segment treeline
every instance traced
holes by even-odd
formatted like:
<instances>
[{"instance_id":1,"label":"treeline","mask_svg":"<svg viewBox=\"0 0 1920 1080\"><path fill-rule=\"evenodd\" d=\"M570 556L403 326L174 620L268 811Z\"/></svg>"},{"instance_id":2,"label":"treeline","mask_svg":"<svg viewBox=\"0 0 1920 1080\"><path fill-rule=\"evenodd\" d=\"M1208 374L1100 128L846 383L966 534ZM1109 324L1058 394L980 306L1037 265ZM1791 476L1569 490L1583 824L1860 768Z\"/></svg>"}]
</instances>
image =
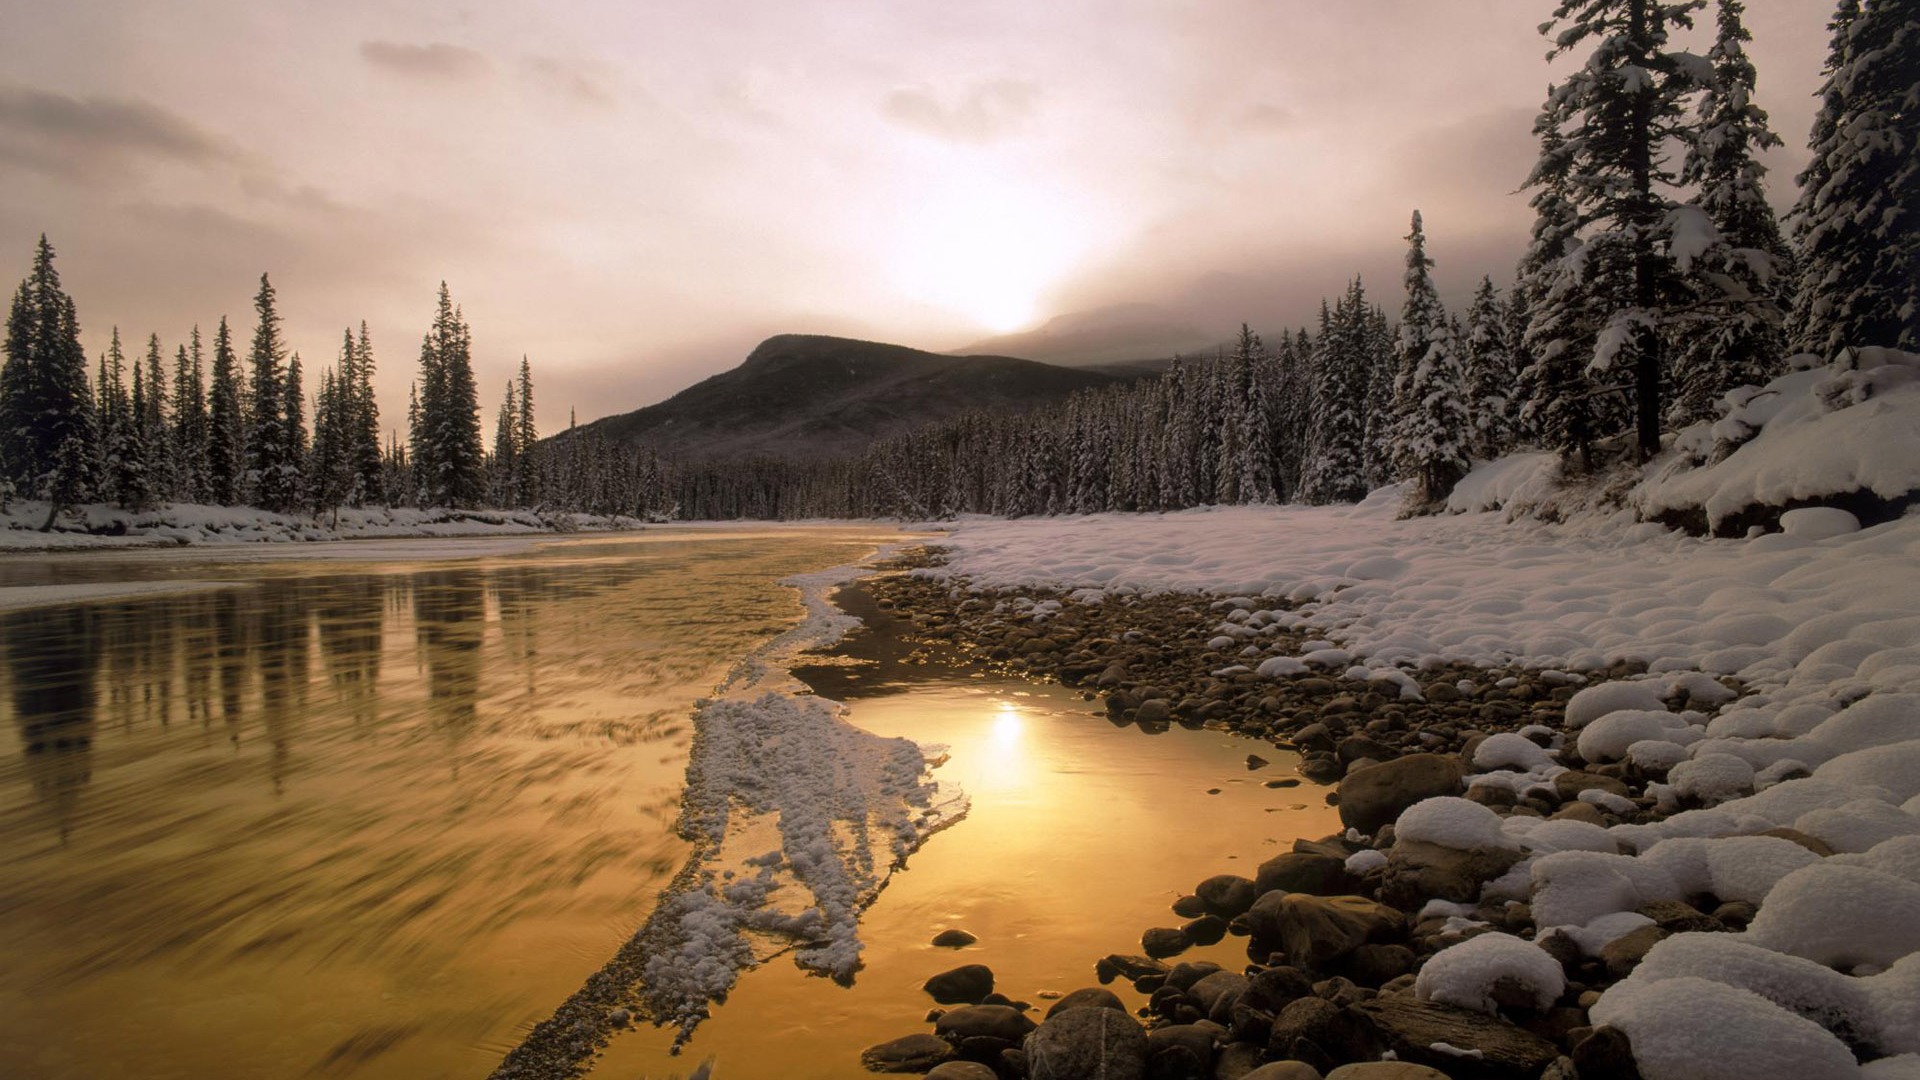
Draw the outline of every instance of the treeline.
<instances>
[{"instance_id":1,"label":"treeline","mask_svg":"<svg viewBox=\"0 0 1920 1080\"><path fill-rule=\"evenodd\" d=\"M320 372L316 391L308 397L302 358L285 343L274 286L264 273L254 301L256 327L242 356L225 316L219 320L209 352L197 326L169 359L157 333L149 335L143 356L129 356L116 326L90 380L74 302L61 286L52 246L43 235L8 313L5 366L0 368L0 503L21 496L49 501L48 528L65 508L94 500L138 511L167 502L254 506L281 513L314 513L359 506L505 507L643 515L669 513L661 472L652 457L590 437L541 442L535 426L532 370L524 357L517 378L508 382L491 452L483 444L469 328L443 282L410 395L405 441L394 431L384 443L373 385L376 363L366 324L345 331L337 360Z\"/></svg>"},{"instance_id":2,"label":"treeline","mask_svg":"<svg viewBox=\"0 0 1920 1080\"><path fill-rule=\"evenodd\" d=\"M1387 480L1410 480L1414 510L1435 506L1474 460L1528 447L1559 451L1574 473L1616 456L1643 459L1658 451L1663 433L1716 417L1728 391L1774 377L1794 351L1831 355L1847 344L1920 349L1920 4L1913 0L1843 0L1837 7L1809 163L1785 234L1767 201L1758 151L1781 144L1753 97L1756 74L1738 0L1720 0L1705 56L1671 46L1707 1L1567 0L1544 27L1554 56L1590 47L1588 60L1550 92L1534 126L1541 154L1526 184L1536 216L1529 245L1505 290L1483 279L1464 314L1445 312L1433 287L1421 216L1413 216L1398 320L1369 302L1358 279L1323 309L1317 327L1285 331L1270 349L1245 327L1230 355L1178 362L1160 378L1082 394L1063 405L1018 417L970 415L882 442L859 456L824 462L739 461L681 471L674 490L684 512L701 517L922 516L1164 510L1215 503L1350 501Z\"/></svg>"}]
</instances>

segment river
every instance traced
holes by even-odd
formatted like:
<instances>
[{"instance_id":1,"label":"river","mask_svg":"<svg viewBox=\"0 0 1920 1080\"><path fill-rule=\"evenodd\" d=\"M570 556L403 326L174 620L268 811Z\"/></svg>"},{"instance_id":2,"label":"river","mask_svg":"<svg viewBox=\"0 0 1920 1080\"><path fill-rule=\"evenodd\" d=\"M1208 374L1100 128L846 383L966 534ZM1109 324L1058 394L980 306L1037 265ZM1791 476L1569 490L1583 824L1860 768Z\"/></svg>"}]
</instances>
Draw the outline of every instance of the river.
<instances>
[{"instance_id":1,"label":"river","mask_svg":"<svg viewBox=\"0 0 1920 1080\"><path fill-rule=\"evenodd\" d=\"M6 557L0 587L58 586L68 594L126 581L182 591L63 604L57 592L0 616L0 1060L18 1077L480 1077L598 969L641 925L691 850L674 832L695 704L742 658L800 620L801 604L781 578L855 561L897 537L878 528L661 529L578 541L427 541L260 551ZM963 961L992 965L1005 993L1029 1000L1089 983L1095 956L1136 949L1138 929L1171 920L1165 905L1203 876L1246 867L1234 855L1331 830L1332 815L1311 790L1267 790L1244 764L1250 744L1215 732L1115 730L1073 692L959 671L908 672L882 664L813 676L860 728L952 747L940 776L968 790L972 812L913 856L863 917L864 967L850 987L807 975L782 956L749 973L675 1058L670 1031L646 1027L616 1035L594 1076L668 1075L714 1057L716 1077L858 1077L861 1046L925 1028L924 978ZM982 938L959 954L926 943L948 925ZM1199 954L1232 960L1234 939Z\"/></svg>"}]
</instances>

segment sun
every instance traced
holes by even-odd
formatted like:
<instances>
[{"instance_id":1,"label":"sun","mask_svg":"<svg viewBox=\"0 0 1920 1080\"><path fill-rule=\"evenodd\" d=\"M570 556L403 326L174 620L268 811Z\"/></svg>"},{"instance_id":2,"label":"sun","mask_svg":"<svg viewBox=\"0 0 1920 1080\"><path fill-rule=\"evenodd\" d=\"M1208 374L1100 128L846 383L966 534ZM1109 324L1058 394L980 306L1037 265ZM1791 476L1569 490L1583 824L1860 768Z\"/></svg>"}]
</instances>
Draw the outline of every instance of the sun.
<instances>
[{"instance_id":1,"label":"sun","mask_svg":"<svg viewBox=\"0 0 1920 1080\"><path fill-rule=\"evenodd\" d=\"M952 177L917 192L894 234L894 286L907 297L952 313L996 334L1024 329L1035 321L1045 294L1077 266L1087 250L1088 231L1073 200L1038 185L1002 182L984 177Z\"/></svg>"}]
</instances>

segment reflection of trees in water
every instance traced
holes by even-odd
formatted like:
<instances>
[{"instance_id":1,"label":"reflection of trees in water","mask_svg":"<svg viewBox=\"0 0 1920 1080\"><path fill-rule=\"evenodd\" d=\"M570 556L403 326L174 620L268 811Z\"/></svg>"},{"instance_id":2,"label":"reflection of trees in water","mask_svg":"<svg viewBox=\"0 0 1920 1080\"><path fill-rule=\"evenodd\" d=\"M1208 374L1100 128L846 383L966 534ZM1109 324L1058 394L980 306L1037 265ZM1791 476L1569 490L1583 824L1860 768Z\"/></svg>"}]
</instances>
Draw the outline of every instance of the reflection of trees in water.
<instances>
[{"instance_id":1,"label":"reflection of trees in water","mask_svg":"<svg viewBox=\"0 0 1920 1080\"><path fill-rule=\"evenodd\" d=\"M389 592L394 583L379 577L358 577L318 582L318 599L314 606L322 660L329 678L356 725L374 725L378 719L377 686L380 674L383 622Z\"/></svg>"},{"instance_id":2,"label":"reflection of trees in water","mask_svg":"<svg viewBox=\"0 0 1920 1080\"><path fill-rule=\"evenodd\" d=\"M276 792L282 790L290 763L292 741L297 734L305 705L310 662L311 614L303 597L294 589L272 588L261 591L255 615L258 665L261 682L261 719L269 744L269 774Z\"/></svg>"},{"instance_id":3,"label":"reflection of trees in water","mask_svg":"<svg viewBox=\"0 0 1920 1080\"><path fill-rule=\"evenodd\" d=\"M35 609L0 616L0 655L4 655L11 691L12 710L23 748L24 769L64 840L73 824L81 791L91 778L91 753L97 703L95 680L99 663L98 623L94 609L84 607Z\"/></svg>"},{"instance_id":4,"label":"reflection of trees in water","mask_svg":"<svg viewBox=\"0 0 1920 1080\"><path fill-rule=\"evenodd\" d=\"M481 651L485 622L485 578L479 570L451 570L416 574L412 580L417 642L427 676L428 694L435 723L449 727L457 736L470 726L476 712L479 692Z\"/></svg>"}]
</instances>

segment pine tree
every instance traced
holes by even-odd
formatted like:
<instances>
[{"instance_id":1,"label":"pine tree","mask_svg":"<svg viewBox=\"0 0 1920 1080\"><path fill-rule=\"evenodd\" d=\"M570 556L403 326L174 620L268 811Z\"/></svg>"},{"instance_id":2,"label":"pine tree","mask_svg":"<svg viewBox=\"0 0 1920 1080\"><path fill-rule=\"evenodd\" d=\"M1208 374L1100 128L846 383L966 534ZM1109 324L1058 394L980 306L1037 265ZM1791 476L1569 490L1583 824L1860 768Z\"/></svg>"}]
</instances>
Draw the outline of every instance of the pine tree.
<instances>
[{"instance_id":1,"label":"pine tree","mask_svg":"<svg viewBox=\"0 0 1920 1080\"><path fill-rule=\"evenodd\" d=\"M1304 466L1301 490L1301 501L1316 504L1358 500L1366 494L1363 455L1364 422L1362 410L1366 388L1362 381L1368 373L1361 366L1349 333L1336 331L1341 323L1323 300L1320 329L1310 361L1312 384L1309 429L1309 449Z\"/></svg>"},{"instance_id":2,"label":"pine tree","mask_svg":"<svg viewBox=\"0 0 1920 1080\"><path fill-rule=\"evenodd\" d=\"M343 349L341 371L323 370L316 402L308 488L314 513L336 510L352 496L358 473L351 455L352 433L355 417L353 375L350 364L355 347L350 331Z\"/></svg>"},{"instance_id":3,"label":"pine tree","mask_svg":"<svg viewBox=\"0 0 1920 1080\"><path fill-rule=\"evenodd\" d=\"M164 354L158 334L151 332L147 349L143 405L138 411L142 439L145 443L148 455L150 484L154 499L162 498L178 486L177 472L178 458L172 443L168 417L169 394L164 367Z\"/></svg>"},{"instance_id":4,"label":"pine tree","mask_svg":"<svg viewBox=\"0 0 1920 1080\"><path fill-rule=\"evenodd\" d=\"M1920 351L1920 179L1920 0L1845 0L1836 13L1822 107L1812 130L1813 162L1801 177L1802 194L1792 214L1800 262L1800 292L1794 310L1796 344L1827 356L1846 346L1880 345Z\"/></svg>"},{"instance_id":5,"label":"pine tree","mask_svg":"<svg viewBox=\"0 0 1920 1080\"><path fill-rule=\"evenodd\" d=\"M346 420L347 455L355 477L347 500L354 505L361 505L371 500L385 501L391 499L383 487L384 466L381 446L379 413L373 385L375 362L366 322L362 320L353 350L353 378L346 379L340 389Z\"/></svg>"},{"instance_id":6,"label":"pine tree","mask_svg":"<svg viewBox=\"0 0 1920 1080\"><path fill-rule=\"evenodd\" d=\"M210 427L207 405L203 349L197 324L190 335L191 348L182 345L176 353L175 392L175 411L172 440L177 459L175 497L183 501L198 502L208 499L210 483L209 452Z\"/></svg>"},{"instance_id":7,"label":"pine tree","mask_svg":"<svg viewBox=\"0 0 1920 1080\"><path fill-rule=\"evenodd\" d=\"M1557 122L1571 128L1565 147L1571 166L1564 174L1565 194L1607 240L1585 245L1587 256L1620 259L1622 267L1595 267L1580 277L1581 287L1607 321L1592 356L1592 367L1601 373L1620 368L1632 372L1635 442L1642 459L1658 452L1664 367L1661 346L1662 307L1677 293L1676 272L1664 250L1678 177L1667 158L1669 145L1690 145L1694 132L1688 122L1687 102L1712 76L1701 57L1667 48L1670 28L1691 26L1691 16L1706 0L1561 0L1543 31L1553 36L1552 59L1592 41L1591 57L1551 93L1549 111Z\"/></svg>"},{"instance_id":8,"label":"pine tree","mask_svg":"<svg viewBox=\"0 0 1920 1080\"><path fill-rule=\"evenodd\" d=\"M1708 54L1715 74L1701 105L1699 131L1681 172L1682 182L1699 187L1695 203L1682 212L1702 214L1717 239L1703 251L1689 254L1683 269L1698 313L1675 322L1672 347L1674 396L1666 420L1675 428L1715 416L1718 399L1735 386L1764 382L1781 369L1785 354L1783 299L1792 276L1792 264L1762 183L1766 170L1755 158L1757 151L1782 145L1768 126L1766 113L1751 101L1757 73L1743 46L1752 38L1743 25L1740 0L1719 0L1716 43Z\"/></svg>"},{"instance_id":9,"label":"pine tree","mask_svg":"<svg viewBox=\"0 0 1920 1080\"><path fill-rule=\"evenodd\" d=\"M1468 308L1466 328L1462 341L1466 392L1470 421L1470 453L1488 460L1505 453L1514 443L1511 396L1514 378L1514 361L1508 339L1509 312L1500 300L1490 276L1484 276Z\"/></svg>"},{"instance_id":10,"label":"pine tree","mask_svg":"<svg viewBox=\"0 0 1920 1080\"><path fill-rule=\"evenodd\" d=\"M533 401L533 387L528 359L524 354L518 377L518 387L516 441L521 450L514 479L514 492L515 506L538 507L542 499L541 480L537 454L538 440Z\"/></svg>"},{"instance_id":11,"label":"pine tree","mask_svg":"<svg viewBox=\"0 0 1920 1080\"><path fill-rule=\"evenodd\" d=\"M1518 266L1513 306L1526 317L1517 336L1521 360L1515 374L1521 426L1540 444L1589 466L1595 427L1587 361L1592 352L1598 329L1587 316L1590 305L1574 256L1584 247L1579 239L1580 211L1569 194L1574 158L1561 131L1561 119L1552 91L1533 128L1541 144L1541 154L1524 186L1535 190L1530 202L1536 214L1528 247Z\"/></svg>"},{"instance_id":12,"label":"pine tree","mask_svg":"<svg viewBox=\"0 0 1920 1080\"><path fill-rule=\"evenodd\" d=\"M508 379L503 402L497 413L493 452L489 464L490 486L494 506L516 506L513 490L513 479L520 467L517 440L517 406L515 381Z\"/></svg>"},{"instance_id":13,"label":"pine tree","mask_svg":"<svg viewBox=\"0 0 1920 1080\"><path fill-rule=\"evenodd\" d=\"M462 507L477 506L484 500L486 483L476 387L472 371L470 332L442 282L435 320L422 345L419 409L420 420L413 430L413 466L429 504Z\"/></svg>"},{"instance_id":14,"label":"pine tree","mask_svg":"<svg viewBox=\"0 0 1920 1080\"><path fill-rule=\"evenodd\" d=\"M137 363L132 366L132 389L129 393L126 361L119 331L116 326L112 332L109 349L101 361L99 381L100 411L104 421L103 475L107 482L106 493L124 508L136 511L147 509L151 505L154 488L142 414L145 410L143 368Z\"/></svg>"},{"instance_id":15,"label":"pine tree","mask_svg":"<svg viewBox=\"0 0 1920 1080\"><path fill-rule=\"evenodd\" d=\"M289 357L282 386L279 429L280 441L273 454L274 462L270 476L262 481L262 489L274 500L269 507L282 512L289 512L307 503L308 451L301 360L296 351Z\"/></svg>"},{"instance_id":16,"label":"pine tree","mask_svg":"<svg viewBox=\"0 0 1920 1080\"><path fill-rule=\"evenodd\" d=\"M1462 441L1468 430L1468 416L1462 396L1462 377L1455 340L1430 275L1433 262L1427 255L1421 217L1416 209L1412 217L1404 280L1407 296L1400 323L1399 346L1400 369L1394 384L1394 456L1400 474L1415 482L1410 502L1416 508L1434 506L1444 499L1465 472L1467 460Z\"/></svg>"},{"instance_id":17,"label":"pine tree","mask_svg":"<svg viewBox=\"0 0 1920 1080\"><path fill-rule=\"evenodd\" d=\"M235 505L241 502L245 494L246 457L248 445L246 411L237 360L232 345L227 319L223 316L216 330L209 402L208 475L208 498L218 505Z\"/></svg>"},{"instance_id":18,"label":"pine tree","mask_svg":"<svg viewBox=\"0 0 1920 1080\"><path fill-rule=\"evenodd\" d=\"M16 291L7 321L5 366L0 369L0 487L50 501L50 512L43 529L50 529L63 508L91 497L98 476L93 466L99 456L99 430L74 303L62 288L54 264L54 250L43 234L37 246L32 270Z\"/></svg>"},{"instance_id":19,"label":"pine tree","mask_svg":"<svg viewBox=\"0 0 1920 1080\"><path fill-rule=\"evenodd\" d=\"M254 504L279 512L290 512L300 505L300 494L293 482L299 471L298 464L285 458L292 441L287 414L285 347L282 340L274 290L266 274L262 275L255 305L258 321L249 356L251 386L247 446L247 486Z\"/></svg>"}]
</instances>

